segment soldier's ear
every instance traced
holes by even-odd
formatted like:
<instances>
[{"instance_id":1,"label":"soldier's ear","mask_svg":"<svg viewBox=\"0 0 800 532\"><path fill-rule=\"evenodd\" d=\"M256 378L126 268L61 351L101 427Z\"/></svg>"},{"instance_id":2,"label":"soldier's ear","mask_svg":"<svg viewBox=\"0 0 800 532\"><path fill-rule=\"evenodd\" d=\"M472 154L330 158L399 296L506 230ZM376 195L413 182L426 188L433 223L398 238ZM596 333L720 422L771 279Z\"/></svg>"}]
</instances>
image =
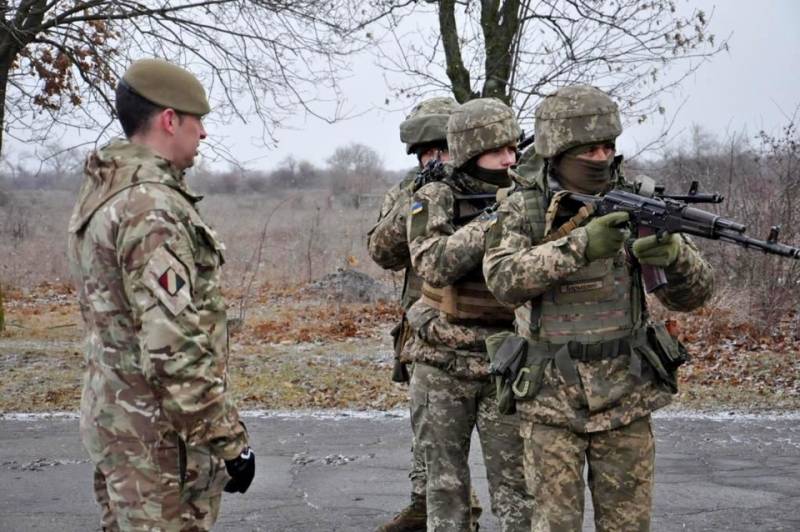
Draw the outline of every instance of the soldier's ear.
<instances>
[{"instance_id":1,"label":"soldier's ear","mask_svg":"<svg viewBox=\"0 0 800 532\"><path fill-rule=\"evenodd\" d=\"M156 117L156 127L170 135L174 135L181 121L180 115L172 108L166 108L159 112Z\"/></svg>"}]
</instances>

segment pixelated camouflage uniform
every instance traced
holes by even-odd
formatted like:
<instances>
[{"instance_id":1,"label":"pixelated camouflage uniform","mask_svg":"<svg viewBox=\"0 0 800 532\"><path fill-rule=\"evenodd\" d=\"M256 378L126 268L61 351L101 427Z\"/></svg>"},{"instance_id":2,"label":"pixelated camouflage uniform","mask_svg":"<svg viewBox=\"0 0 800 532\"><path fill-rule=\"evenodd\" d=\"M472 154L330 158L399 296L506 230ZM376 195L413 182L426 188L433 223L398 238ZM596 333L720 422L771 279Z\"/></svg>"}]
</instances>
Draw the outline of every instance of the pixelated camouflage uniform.
<instances>
[{"instance_id":1,"label":"pixelated camouflage uniform","mask_svg":"<svg viewBox=\"0 0 800 532\"><path fill-rule=\"evenodd\" d=\"M462 531L470 529L469 501L470 477L468 459L472 430L477 427L481 442L488 478L492 512L498 516L504 531L529 530L532 503L526 491L522 461L523 447L519 432L519 419L515 416L502 416L497 412L495 390L488 378L488 365L484 340L488 335L511 328L510 322L496 324L476 322L455 324L441 311L420 300L409 309L409 321L418 334L410 354L417 364L411 381L412 422L419 445L423 448L428 472L428 531ZM460 209L456 194L495 194L499 188L456 171L446 181L429 183L416 192L409 221L409 245L413 267L427 283L434 287L446 287L470 276L479 275L484 246L484 232L487 222L482 216L462 226L456 223L456 209Z\"/></svg>"},{"instance_id":2,"label":"pixelated camouflage uniform","mask_svg":"<svg viewBox=\"0 0 800 532\"><path fill-rule=\"evenodd\" d=\"M415 168L410 170L401 182L393 186L385 195L377 223L370 231L368 237L368 248L371 258L383 268L393 270L404 269L404 281L401 296L401 305L406 312L419 297L422 281L411 269L406 234L406 217L413 193L412 186L419 169ZM412 500L425 500L426 476L424 458L417 444L412 441L412 466L409 476L412 486ZM413 341L413 335L402 351L407 352ZM397 334L404 334L403 324Z\"/></svg>"},{"instance_id":3,"label":"pixelated camouflage uniform","mask_svg":"<svg viewBox=\"0 0 800 532\"><path fill-rule=\"evenodd\" d=\"M221 294L219 272L224 248L213 230L203 222L195 206L200 197L189 190L180 171L146 147L118 139L88 156L85 177L69 226L69 255L71 270L78 287L81 312L86 325L86 370L81 405L80 433L95 468L95 494L103 509L102 526L106 530L208 530L217 518L223 486L228 479L223 460L235 458L247 444L247 436L227 389L227 342L226 307Z\"/></svg>"},{"instance_id":4,"label":"pixelated camouflage uniform","mask_svg":"<svg viewBox=\"0 0 800 532\"><path fill-rule=\"evenodd\" d=\"M585 256L588 238L585 226L573 230L566 236L540 244L542 237L575 213L574 206L551 204L554 183L546 168L532 178L526 178L498 209L496 219L487 233L483 271L492 293L502 302L516 307L516 332L529 340L527 366L540 379L529 383L531 393L517 397L517 408L523 419L526 478L536 503L533 531L574 531L582 528L584 497L583 470L585 460L589 467L588 477L594 505L597 530L649 530L655 449L649 413L670 403L671 394L641 353L650 348L646 338L647 315L641 277L623 250L611 258L588 262ZM665 270L669 285L654 293L669 310L689 311L708 301L713 289L713 273L690 240L682 236L677 260ZM546 144L541 150L548 158L554 154ZM617 137L601 131L597 140ZM613 176L619 186L627 186L620 175ZM526 386L520 383L520 395Z\"/></svg>"}]
</instances>

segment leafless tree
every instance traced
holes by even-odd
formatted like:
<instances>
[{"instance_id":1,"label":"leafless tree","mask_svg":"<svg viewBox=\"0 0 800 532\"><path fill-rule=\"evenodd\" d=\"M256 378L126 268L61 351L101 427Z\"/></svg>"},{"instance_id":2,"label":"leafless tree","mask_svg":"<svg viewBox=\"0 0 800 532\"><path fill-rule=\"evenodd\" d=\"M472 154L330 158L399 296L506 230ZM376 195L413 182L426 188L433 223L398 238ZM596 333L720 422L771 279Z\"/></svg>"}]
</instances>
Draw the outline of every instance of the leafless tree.
<instances>
[{"instance_id":1,"label":"leafless tree","mask_svg":"<svg viewBox=\"0 0 800 532\"><path fill-rule=\"evenodd\" d=\"M798 107L778 134L761 131L755 139L744 134L732 134L721 140L696 125L686 145L671 149L661 159L650 163L643 170L663 183L671 192L684 193L692 180L699 180L702 191L722 193L726 200L720 205L703 205L699 207L745 224L747 235L766 240L772 227L780 227L779 242L800 247L800 217L797 206L800 199L800 134L797 127L800 111ZM700 239L695 239L705 257L713 263L718 291L735 293L734 306L763 334L769 333L800 308L800 299L797 288L800 284L800 261L760 253L729 244Z\"/></svg>"},{"instance_id":2,"label":"leafless tree","mask_svg":"<svg viewBox=\"0 0 800 532\"><path fill-rule=\"evenodd\" d=\"M410 18L408 12L395 13L384 21L388 37L382 40L381 57L397 97L419 98L433 92L450 91L460 103L478 97L498 97L512 105L525 123L531 120L533 107L541 97L559 87L580 82L593 84L609 92L622 104L623 113L630 119L643 121L652 113L666 113L657 96L663 91L676 85L707 58L728 45L709 33L709 14L698 10L687 16L678 14L677 0L426 0L415 7ZM664 72L680 60L683 76L666 77ZM399 29L417 24L418 30L404 33ZM405 24L400 24L402 15L408 17Z\"/></svg>"},{"instance_id":3,"label":"leafless tree","mask_svg":"<svg viewBox=\"0 0 800 532\"><path fill-rule=\"evenodd\" d=\"M268 144L274 141L274 129L299 108L329 121L340 117L338 78L347 70L346 57L370 41L363 28L372 21L408 2L341 0L0 0L0 99L4 104L0 113L0 125L6 134L23 141L45 139L54 128L66 125L96 130L108 127L113 113L112 92L118 78L133 59L150 56L162 57L183 64L200 75L212 94L215 118L222 121L258 119L263 123L263 140ZM318 103L333 104L320 111Z\"/></svg>"},{"instance_id":4,"label":"leafless tree","mask_svg":"<svg viewBox=\"0 0 800 532\"><path fill-rule=\"evenodd\" d=\"M347 194L354 198L357 206L357 198L359 194L371 191L377 188L381 189L385 187L384 177L385 171L379 155L375 150L363 144L357 143L352 143L345 146L339 146L327 160L332 192L336 195Z\"/></svg>"}]
</instances>

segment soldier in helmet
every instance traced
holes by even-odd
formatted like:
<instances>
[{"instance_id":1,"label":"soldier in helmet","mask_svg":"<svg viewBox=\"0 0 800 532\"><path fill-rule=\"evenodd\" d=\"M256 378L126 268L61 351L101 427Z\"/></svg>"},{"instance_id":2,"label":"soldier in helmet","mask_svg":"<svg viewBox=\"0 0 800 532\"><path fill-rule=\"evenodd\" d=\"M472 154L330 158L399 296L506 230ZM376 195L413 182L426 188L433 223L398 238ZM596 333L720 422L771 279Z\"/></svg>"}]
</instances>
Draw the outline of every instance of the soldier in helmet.
<instances>
[{"instance_id":1,"label":"soldier in helmet","mask_svg":"<svg viewBox=\"0 0 800 532\"><path fill-rule=\"evenodd\" d=\"M406 146L406 154L415 154L418 164L409 171L405 178L386 193L378 221L368 234L368 250L374 261L383 268L391 270L404 270L404 280L401 298L401 304L405 312L421 296L422 279L411 269L406 232L406 219L418 175L433 161L446 162L449 157L446 136L447 119L458 104L450 97L435 97L423 101L416 105L400 126L400 139ZM406 532L425 531L427 519L426 502L426 473L424 459L419 447L412 439L412 468L409 474L412 486L411 503L391 520L380 527L378 532ZM410 361L403 357L414 337L404 313L400 324L392 331L396 358L393 380L400 382L408 382L406 366ZM482 511L474 491L472 495L472 518L477 521Z\"/></svg>"},{"instance_id":2,"label":"soldier in helmet","mask_svg":"<svg viewBox=\"0 0 800 532\"><path fill-rule=\"evenodd\" d=\"M222 491L245 493L255 474L255 458L227 386L228 339L225 304L219 287L224 247L217 235L200 217L196 205L201 198L187 186L183 171L192 165L200 142L207 136L201 118L210 111L203 86L190 72L160 59L144 59L131 64L116 88L116 108L126 139L114 140L88 156L83 184L69 224L69 258L87 331L86 368L81 405L80 433L94 466L94 486L104 530L209 530L218 516Z\"/></svg>"},{"instance_id":3,"label":"soldier in helmet","mask_svg":"<svg viewBox=\"0 0 800 532\"><path fill-rule=\"evenodd\" d=\"M527 357L513 388L522 421L526 480L537 505L533 531L574 531L582 528L584 500L584 467L586 463L597 530L649 530L655 454L650 412L668 404L675 389L674 368L667 372L664 356L678 360L682 347L663 326L649 321L641 273L642 265L664 268L668 284L654 293L669 310L690 311L710 299L713 287L712 271L688 237L676 234L629 239L627 212L596 217L566 196L564 191L601 195L615 187L633 189L621 174L621 157L615 157L615 140L622 130L617 106L605 93L591 86L579 85L561 89L543 100L535 112L535 150L546 161L541 172L523 181L498 209L496 221L487 233L483 271L489 288L500 301L516 307L516 332L527 340Z\"/></svg>"},{"instance_id":4,"label":"soldier in helmet","mask_svg":"<svg viewBox=\"0 0 800 532\"><path fill-rule=\"evenodd\" d=\"M516 161L516 146L520 130L511 110L499 100L490 98L469 101L455 110L448 119L447 136L450 158L444 178L425 185L414 194L408 221L408 238L411 261L415 272L423 279L422 296L408 311L409 322L416 335L409 354L415 363L411 384L412 423L417 443L423 452L428 475L427 489L428 531L466 531L471 529L469 453L472 430L477 426L486 466L493 513L499 517L502 531L529 531L532 502L526 491L522 460L523 450L518 417L499 415L493 386L489 379L489 369L484 340L488 335L512 328L513 312L495 300L486 287L481 271L485 232L490 217L481 213L494 203L496 192L512 183L510 168Z\"/></svg>"}]
</instances>

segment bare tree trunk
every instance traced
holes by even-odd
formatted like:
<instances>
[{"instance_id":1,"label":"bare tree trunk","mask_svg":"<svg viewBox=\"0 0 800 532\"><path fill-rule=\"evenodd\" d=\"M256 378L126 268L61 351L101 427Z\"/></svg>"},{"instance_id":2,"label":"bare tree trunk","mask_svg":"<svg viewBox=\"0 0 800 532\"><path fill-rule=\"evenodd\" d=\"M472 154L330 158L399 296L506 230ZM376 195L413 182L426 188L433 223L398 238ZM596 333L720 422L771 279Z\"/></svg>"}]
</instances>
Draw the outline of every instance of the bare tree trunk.
<instances>
[{"instance_id":1,"label":"bare tree trunk","mask_svg":"<svg viewBox=\"0 0 800 532\"><path fill-rule=\"evenodd\" d=\"M2 152L4 133L6 102L6 94L10 72L14 61L19 51L17 47L13 46L11 41L12 37L10 33L5 33L0 39L0 155Z\"/></svg>"},{"instance_id":2,"label":"bare tree trunk","mask_svg":"<svg viewBox=\"0 0 800 532\"><path fill-rule=\"evenodd\" d=\"M2 151L7 87L11 70L20 51L35 38L35 28L41 24L45 14L46 0L28 0L21 3L13 14L8 12L8 1L0 1L2 21L0 22L5 28L0 35L0 154Z\"/></svg>"},{"instance_id":3,"label":"bare tree trunk","mask_svg":"<svg viewBox=\"0 0 800 532\"><path fill-rule=\"evenodd\" d=\"M439 23L446 60L446 73L451 82L453 94L459 103L463 103L471 99L479 97L478 93L472 91L470 73L464 66L460 48L460 41L455 16L455 8L456 0L439 0Z\"/></svg>"},{"instance_id":4,"label":"bare tree trunk","mask_svg":"<svg viewBox=\"0 0 800 532\"><path fill-rule=\"evenodd\" d=\"M0 59L0 155L2 153L4 133L5 117L6 92L12 59L8 60L5 56Z\"/></svg>"},{"instance_id":5,"label":"bare tree trunk","mask_svg":"<svg viewBox=\"0 0 800 532\"><path fill-rule=\"evenodd\" d=\"M5 329L4 312L4 308L3 291L2 284L0 284L0 333L2 333Z\"/></svg>"},{"instance_id":6,"label":"bare tree trunk","mask_svg":"<svg viewBox=\"0 0 800 532\"><path fill-rule=\"evenodd\" d=\"M455 10L456 0L438 0L439 24L446 64L446 72L452 86L452 91L457 101L463 103L471 99L481 97L496 97L510 105L511 99L508 86L512 72L513 55L512 48L519 29L520 0L505 0L501 5L501 0L482 0L480 15L484 41L486 78L481 93L473 91L469 72L464 65L461 53L461 41L456 23Z\"/></svg>"},{"instance_id":7,"label":"bare tree trunk","mask_svg":"<svg viewBox=\"0 0 800 532\"><path fill-rule=\"evenodd\" d=\"M482 97L493 97L501 99L507 104L511 105L511 97L508 89L508 85L512 72L512 46L519 27L519 0L506 0L500 7L500 0L483 0L481 11L481 26L484 34L485 50L485 66L486 78L482 92Z\"/></svg>"}]
</instances>

